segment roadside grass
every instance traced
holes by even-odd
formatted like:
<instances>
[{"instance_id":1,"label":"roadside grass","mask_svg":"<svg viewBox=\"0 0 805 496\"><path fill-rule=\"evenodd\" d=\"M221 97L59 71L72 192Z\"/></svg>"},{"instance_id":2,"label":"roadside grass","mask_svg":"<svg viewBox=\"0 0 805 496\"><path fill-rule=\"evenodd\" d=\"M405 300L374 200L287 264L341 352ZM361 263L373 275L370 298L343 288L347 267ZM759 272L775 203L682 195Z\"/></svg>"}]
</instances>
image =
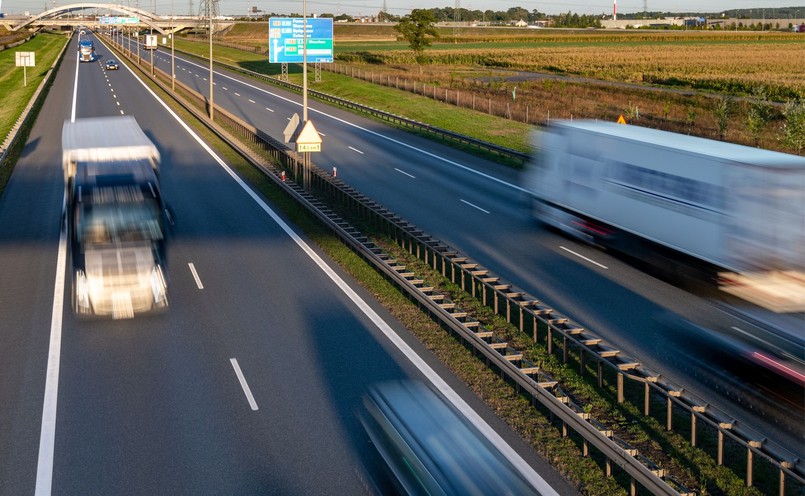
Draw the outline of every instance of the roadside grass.
<instances>
[{"instance_id":1,"label":"roadside grass","mask_svg":"<svg viewBox=\"0 0 805 496\"><path fill-rule=\"evenodd\" d=\"M234 65L238 65L244 63L251 63L265 61L267 64L267 56L217 44L214 39L213 54L216 61ZM174 45L175 49L187 52L204 59L209 60L209 43L201 39L189 39L177 36L174 41ZM169 53L171 45L167 44L162 46L165 51ZM279 74L279 69L277 66L277 71Z\"/></svg>"},{"instance_id":2,"label":"roadside grass","mask_svg":"<svg viewBox=\"0 0 805 496\"><path fill-rule=\"evenodd\" d=\"M29 69L27 86L23 86L23 71L15 66L15 49L0 52L0 95L2 95L2 104L0 104L0 143L4 141L17 121L64 45L68 41L63 35L45 34L40 34L18 48L24 51L36 51L36 66ZM24 147L28 135L36 120L37 115L41 107L41 101L31 109L32 118L19 129L19 138L15 144L10 147L5 158L0 164L0 197L2 196L15 165ZM48 92L47 86L43 91Z\"/></svg>"},{"instance_id":3,"label":"roadside grass","mask_svg":"<svg viewBox=\"0 0 805 496\"><path fill-rule=\"evenodd\" d=\"M328 72L322 74L322 81L309 83L309 88L394 114L444 129L457 131L464 135L524 152L530 151L528 138L533 126L437 101L431 98L353 78L345 75ZM289 80L297 85L302 85L302 75L297 73L289 73Z\"/></svg>"},{"instance_id":4,"label":"roadside grass","mask_svg":"<svg viewBox=\"0 0 805 496\"><path fill-rule=\"evenodd\" d=\"M66 36L47 33L42 33L20 46L0 52L0 95L2 95L2 105L0 105L0 142L7 136L33 95L55 59L67 41ZM19 51L35 52L35 67L27 67L27 85L23 86L25 76L22 67L16 67L16 58L15 53Z\"/></svg>"},{"instance_id":5,"label":"roadside grass","mask_svg":"<svg viewBox=\"0 0 805 496\"><path fill-rule=\"evenodd\" d=\"M524 152L530 152L529 136L533 126L436 101L431 98L353 78L345 75L329 72L323 72L322 81L316 82L311 81L311 71L308 73L308 88L344 99L354 101L366 106L381 109L386 112L448 130L460 131L464 135ZM215 46L213 54L216 60L236 65L248 70L271 76L278 76L280 69L279 64L271 64L266 61L264 56L260 57L245 51L226 47L219 48L227 54L220 59L218 53L219 47ZM183 40L181 45L177 37L176 47L200 57L209 56L208 48L202 47L203 43ZM291 63L289 70L289 81L298 85L302 84L301 68ZM427 132L423 136L433 139ZM244 55L241 59L235 60L238 55Z\"/></svg>"},{"instance_id":6,"label":"roadside grass","mask_svg":"<svg viewBox=\"0 0 805 496\"><path fill-rule=\"evenodd\" d=\"M0 48L6 45L8 45L23 39L30 35L28 31L19 32L21 31L11 31L7 30L4 26L0 26Z\"/></svg>"}]
</instances>

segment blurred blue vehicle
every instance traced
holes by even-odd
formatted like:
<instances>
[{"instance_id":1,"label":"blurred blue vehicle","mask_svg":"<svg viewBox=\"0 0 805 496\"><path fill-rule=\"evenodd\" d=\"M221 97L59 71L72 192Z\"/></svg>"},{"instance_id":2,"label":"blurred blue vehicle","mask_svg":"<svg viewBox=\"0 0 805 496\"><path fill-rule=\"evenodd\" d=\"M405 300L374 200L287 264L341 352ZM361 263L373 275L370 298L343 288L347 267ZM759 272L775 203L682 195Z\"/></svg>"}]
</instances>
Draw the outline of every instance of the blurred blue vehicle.
<instances>
[{"instance_id":1,"label":"blurred blue vehicle","mask_svg":"<svg viewBox=\"0 0 805 496\"><path fill-rule=\"evenodd\" d=\"M534 495L541 494L493 444L441 394L423 383L406 381L399 381L374 385L364 399L365 411L360 415L361 421L372 442L392 474L398 490L407 495L482 496L491 495Z\"/></svg>"}]
</instances>

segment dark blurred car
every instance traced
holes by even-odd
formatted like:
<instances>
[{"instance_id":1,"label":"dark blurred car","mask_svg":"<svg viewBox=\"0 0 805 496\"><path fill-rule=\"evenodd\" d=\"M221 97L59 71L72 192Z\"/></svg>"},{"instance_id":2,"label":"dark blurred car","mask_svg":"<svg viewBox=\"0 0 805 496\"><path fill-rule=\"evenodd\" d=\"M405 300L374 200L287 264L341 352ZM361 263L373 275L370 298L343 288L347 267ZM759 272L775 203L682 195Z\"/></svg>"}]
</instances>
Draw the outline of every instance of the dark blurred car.
<instances>
[{"instance_id":1,"label":"dark blurred car","mask_svg":"<svg viewBox=\"0 0 805 496\"><path fill-rule=\"evenodd\" d=\"M105 64L105 68L108 70L118 70L119 66L117 61L113 59L109 59L111 60L107 60Z\"/></svg>"},{"instance_id":2,"label":"dark blurred car","mask_svg":"<svg viewBox=\"0 0 805 496\"><path fill-rule=\"evenodd\" d=\"M409 495L479 495L519 496L540 494L503 454L451 403L439 392L420 382L399 381L373 385L364 400L364 411L359 415L364 428L392 474L399 493Z\"/></svg>"}]
</instances>

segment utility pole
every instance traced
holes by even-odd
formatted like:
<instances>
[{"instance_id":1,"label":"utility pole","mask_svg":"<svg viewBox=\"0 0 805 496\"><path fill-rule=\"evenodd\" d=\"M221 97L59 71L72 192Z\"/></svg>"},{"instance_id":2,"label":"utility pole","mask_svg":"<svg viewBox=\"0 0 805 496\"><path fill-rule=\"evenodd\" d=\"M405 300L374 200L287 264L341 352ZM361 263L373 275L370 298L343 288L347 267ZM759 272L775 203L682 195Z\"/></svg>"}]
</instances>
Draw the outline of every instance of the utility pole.
<instances>
[{"instance_id":1,"label":"utility pole","mask_svg":"<svg viewBox=\"0 0 805 496\"><path fill-rule=\"evenodd\" d=\"M214 118L214 105L213 78L214 74L213 63L213 44L214 20L217 16L217 12L218 0L202 0L199 17L202 20L206 14L208 23L209 35L209 117L212 121Z\"/></svg>"},{"instance_id":2,"label":"utility pole","mask_svg":"<svg viewBox=\"0 0 805 496\"><path fill-rule=\"evenodd\" d=\"M171 42L171 83L172 91L175 91L175 57L174 48L175 26L175 18L173 4L173 0L171 0L171 28L170 32Z\"/></svg>"}]
</instances>

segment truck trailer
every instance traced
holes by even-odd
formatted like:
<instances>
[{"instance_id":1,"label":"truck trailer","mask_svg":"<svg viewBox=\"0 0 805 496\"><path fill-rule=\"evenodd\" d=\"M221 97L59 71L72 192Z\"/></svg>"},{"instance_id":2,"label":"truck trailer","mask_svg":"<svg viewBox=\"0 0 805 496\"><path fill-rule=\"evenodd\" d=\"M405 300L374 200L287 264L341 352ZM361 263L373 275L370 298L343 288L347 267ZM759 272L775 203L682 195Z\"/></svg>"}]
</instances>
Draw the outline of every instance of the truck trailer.
<instances>
[{"instance_id":1,"label":"truck trailer","mask_svg":"<svg viewBox=\"0 0 805 496\"><path fill-rule=\"evenodd\" d=\"M594 244L616 250L676 273L682 267L716 278L722 290L777 312L805 312L805 157L629 125L592 121L554 121L544 132L534 132L534 159L524 176L523 186L530 194L533 213L541 222Z\"/></svg>"},{"instance_id":2,"label":"truck trailer","mask_svg":"<svg viewBox=\"0 0 805 496\"><path fill-rule=\"evenodd\" d=\"M129 318L142 313L164 310L168 307L167 287L165 271L165 209L158 178L160 159L159 151L131 116L116 116L65 121L62 134L63 160L67 202L67 223L71 244L73 309L78 315Z\"/></svg>"}]
</instances>

